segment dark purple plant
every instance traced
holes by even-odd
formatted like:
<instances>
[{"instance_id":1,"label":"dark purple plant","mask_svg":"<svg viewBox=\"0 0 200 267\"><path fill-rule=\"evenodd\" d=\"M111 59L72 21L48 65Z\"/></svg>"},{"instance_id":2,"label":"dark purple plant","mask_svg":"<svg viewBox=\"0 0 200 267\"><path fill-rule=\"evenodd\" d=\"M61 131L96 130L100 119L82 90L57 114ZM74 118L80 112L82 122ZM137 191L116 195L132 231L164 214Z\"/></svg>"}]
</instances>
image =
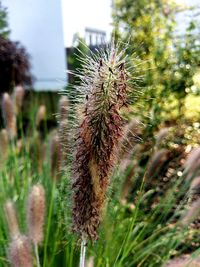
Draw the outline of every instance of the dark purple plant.
<instances>
[{"instance_id":1,"label":"dark purple plant","mask_svg":"<svg viewBox=\"0 0 200 267\"><path fill-rule=\"evenodd\" d=\"M1 36L0 37L0 87L1 93L5 92L9 92L15 87L13 86L22 85L27 85L31 86L32 84L32 77L30 71L30 67L29 56L26 51L24 47L21 46L19 42L13 42Z\"/></svg>"}]
</instances>

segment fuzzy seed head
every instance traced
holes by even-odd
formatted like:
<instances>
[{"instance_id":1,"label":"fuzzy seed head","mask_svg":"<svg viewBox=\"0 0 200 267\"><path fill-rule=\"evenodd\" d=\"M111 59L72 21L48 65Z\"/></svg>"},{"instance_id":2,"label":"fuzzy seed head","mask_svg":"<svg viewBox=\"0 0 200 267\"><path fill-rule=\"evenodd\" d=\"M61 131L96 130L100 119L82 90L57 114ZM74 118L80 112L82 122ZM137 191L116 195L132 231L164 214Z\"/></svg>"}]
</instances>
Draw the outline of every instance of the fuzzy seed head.
<instances>
[{"instance_id":1,"label":"fuzzy seed head","mask_svg":"<svg viewBox=\"0 0 200 267\"><path fill-rule=\"evenodd\" d=\"M138 120L132 119L124 128L124 133L121 144L120 151L120 159L119 157L120 169L122 171L124 171L131 161L131 155L133 152L133 148L136 146L137 142L139 139L138 137L141 131L140 127L140 123Z\"/></svg>"},{"instance_id":2,"label":"fuzzy seed head","mask_svg":"<svg viewBox=\"0 0 200 267\"><path fill-rule=\"evenodd\" d=\"M194 201L187 211L183 217L181 221L181 225L186 226L187 226L200 216L200 199L196 199L198 200Z\"/></svg>"},{"instance_id":3,"label":"fuzzy seed head","mask_svg":"<svg viewBox=\"0 0 200 267\"><path fill-rule=\"evenodd\" d=\"M185 163L185 171L186 171L188 175L187 176L188 178L196 174L200 171L200 147L193 149L190 153Z\"/></svg>"},{"instance_id":4,"label":"fuzzy seed head","mask_svg":"<svg viewBox=\"0 0 200 267\"><path fill-rule=\"evenodd\" d=\"M41 122L45 120L46 116L46 106L45 105L41 105L38 110L36 117L36 126L39 126Z\"/></svg>"},{"instance_id":5,"label":"fuzzy seed head","mask_svg":"<svg viewBox=\"0 0 200 267\"><path fill-rule=\"evenodd\" d=\"M123 52L118 51L116 47L111 47L109 51L100 53L88 59L84 67L85 71L84 75L81 77L82 83L79 89L86 92L86 99L84 107L83 118L78 128L76 142L76 147L74 161L73 187L74 193L73 222L73 229L82 236L94 240L98 239L97 230L101 221L102 214L106 197L107 188L109 184L109 176L116 159L117 151L119 146L119 142L123 134L123 127L125 122L120 112L120 108L128 106L127 95L130 89L129 84L130 79L126 67Z\"/></svg>"},{"instance_id":6,"label":"fuzzy seed head","mask_svg":"<svg viewBox=\"0 0 200 267\"><path fill-rule=\"evenodd\" d=\"M9 139L11 139L11 140L16 137L17 132L16 123L16 117L14 111L14 105L12 100L9 94L8 93L4 93L3 95L2 102L2 109L4 121L8 135L9 135Z\"/></svg>"},{"instance_id":7,"label":"fuzzy seed head","mask_svg":"<svg viewBox=\"0 0 200 267\"><path fill-rule=\"evenodd\" d=\"M43 239L43 230L45 215L45 193L44 189L42 185L37 184L33 186L30 195L29 194L28 205L27 217L29 232L29 237L31 241L35 244L39 244Z\"/></svg>"},{"instance_id":8,"label":"fuzzy seed head","mask_svg":"<svg viewBox=\"0 0 200 267\"><path fill-rule=\"evenodd\" d=\"M4 165L2 166L4 166L6 158L7 158L9 146L9 137L6 129L2 129L0 132L0 149L1 153L0 158L0 166Z\"/></svg>"},{"instance_id":9,"label":"fuzzy seed head","mask_svg":"<svg viewBox=\"0 0 200 267\"><path fill-rule=\"evenodd\" d=\"M166 127L161 129L160 130L157 134L155 140L156 138L156 146L159 146L163 140L167 137L169 133L171 128L170 127Z\"/></svg>"},{"instance_id":10,"label":"fuzzy seed head","mask_svg":"<svg viewBox=\"0 0 200 267\"><path fill-rule=\"evenodd\" d=\"M9 229L10 233L10 235L13 241L17 236L19 236L20 232L19 234L19 228L17 219L16 212L14 205L14 204L11 200L7 201L4 207L6 216Z\"/></svg>"},{"instance_id":11,"label":"fuzzy seed head","mask_svg":"<svg viewBox=\"0 0 200 267\"><path fill-rule=\"evenodd\" d=\"M23 104L24 94L25 96L25 91L23 87L19 85L20 86L16 86L14 90L15 107L16 114L18 114L21 110Z\"/></svg>"},{"instance_id":12,"label":"fuzzy seed head","mask_svg":"<svg viewBox=\"0 0 200 267\"><path fill-rule=\"evenodd\" d=\"M190 193L192 196L199 195L200 195L200 176L196 177L195 177L191 183L190 188Z\"/></svg>"},{"instance_id":13,"label":"fuzzy seed head","mask_svg":"<svg viewBox=\"0 0 200 267\"><path fill-rule=\"evenodd\" d=\"M3 144L1 145L6 144L7 147L9 139L8 136L8 134L6 129L2 129L0 132L0 140L1 138L0 142Z\"/></svg>"},{"instance_id":14,"label":"fuzzy seed head","mask_svg":"<svg viewBox=\"0 0 200 267\"><path fill-rule=\"evenodd\" d=\"M53 135L50 145L50 149L51 165L51 175L53 179L58 179L61 171L62 159L61 146L59 137L57 133Z\"/></svg>"},{"instance_id":15,"label":"fuzzy seed head","mask_svg":"<svg viewBox=\"0 0 200 267\"><path fill-rule=\"evenodd\" d=\"M147 168L146 175L147 178L151 178L152 177L159 172L160 169L167 160L169 157L169 151L166 149L161 149L157 151L156 151L152 157L152 158Z\"/></svg>"},{"instance_id":16,"label":"fuzzy seed head","mask_svg":"<svg viewBox=\"0 0 200 267\"><path fill-rule=\"evenodd\" d=\"M86 267L94 267L94 257L90 256L88 260L86 262Z\"/></svg>"},{"instance_id":17,"label":"fuzzy seed head","mask_svg":"<svg viewBox=\"0 0 200 267\"><path fill-rule=\"evenodd\" d=\"M62 120L68 119L69 105L69 101L67 96L62 96L59 101L59 120L63 121Z\"/></svg>"},{"instance_id":18,"label":"fuzzy seed head","mask_svg":"<svg viewBox=\"0 0 200 267\"><path fill-rule=\"evenodd\" d=\"M67 157L69 153L70 148L69 131L69 123L68 119L69 111L69 101L67 97L68 96L63 96L60 98L59 105L59 127L58 131L59 139L60 144L62 144L60 147L61 152L60 154L60 158L61 164L60 164L62 168L66 165L67 161Z\"/></svg>"},{"instance_id":19,"label":"fuzzy seed head","mask_svg":"<svg viewBox=\"0 0 200 267\"><path fill-rule=\"evenodd\" d=\"M27 237L21 235L12 241L9 247L9 255L10 261L13 267L33 267L33 258L32 260L30 245Z\"/></svg>"},{"instance_id":20,"label":"fuzzy seed head","mask_svg":"<svg viewBox=\"0 0 200 267\"><path fill-rule=\"evenodd\" d=\"M194 259L189 255L185 255L183 256L178 258L178 257L168 262L164 267L187 267L185 266L190 267L200 267L200 259L199 257L195 259Z\"/></svg>"}]
</instances>

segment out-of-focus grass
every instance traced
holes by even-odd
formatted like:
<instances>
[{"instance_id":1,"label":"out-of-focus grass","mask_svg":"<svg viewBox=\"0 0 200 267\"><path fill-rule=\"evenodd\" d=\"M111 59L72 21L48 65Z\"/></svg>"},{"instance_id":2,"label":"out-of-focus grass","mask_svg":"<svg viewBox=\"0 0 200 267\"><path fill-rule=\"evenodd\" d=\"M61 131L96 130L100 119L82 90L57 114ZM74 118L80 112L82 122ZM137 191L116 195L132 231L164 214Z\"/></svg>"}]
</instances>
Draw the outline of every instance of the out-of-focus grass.
<instances>
[{"instance_id":1,"label":"out-of-focus grass","mask_svg":"<svg viewBox=\"0 0 200 267\"><path fill-rule=\"evenodd\" d=\"M183 242L187 237L195 234L195 230L188 229L187 227L181 227L176 222L180 218L183 206L187 197L188 184L184 183L185 175L174 176L169 188L159 196L159 201L154 201L154 196L158 189L156 184L147 190L146 185L149 178L144 175L149 161L143 164L141 158L139 161L137 153L132 156L130 164L136 161L140 167L140 174L137 173L138 167L133 175L132 180L138 181L136 185L132 184L130 189L129 200L124 202L120 197L124 181L128 173L128 168L125 171L115 170L111 180L111 185L108 194L108 202L104 212L102 225L99 231L99 239L95 244L88 242L87 258L94 257L94 267L127 267L142 266L146 267L157 266L163 266L170 257L181 254L181 252L187 251L187 246L184 246ZM43 184L46 194L46 215L44 231L44 240L39 249L40 262L42 267L74 267L78 266L80 250L80 242L76 236L71 232L71 190L70 186L71 166L67 165L58 182L51 177L50 166L49 140L51 135L46 130L46 135L39 141L39 134L35 124L35 114L30 114L32 129L28 136L22 135L21 146L20 149L16 142L9 144L7 160L2 163L0 173L0 204L1 208L0 219L0 266L4 267L9 266L7 255L10 237L3 207L4 203L9 199L13 200L16 206L20 226L22 233L27 233L26 212L28 195L33 184L38 183ZM47 148L45 158L38 156L41 151L41 144ZM191 98L187 103L193 103L193 108L196 99ZM162 175L157 178L157 185L162 179ZM176 174L180 171L177 166Z\"/></svg>"}]
</instances>

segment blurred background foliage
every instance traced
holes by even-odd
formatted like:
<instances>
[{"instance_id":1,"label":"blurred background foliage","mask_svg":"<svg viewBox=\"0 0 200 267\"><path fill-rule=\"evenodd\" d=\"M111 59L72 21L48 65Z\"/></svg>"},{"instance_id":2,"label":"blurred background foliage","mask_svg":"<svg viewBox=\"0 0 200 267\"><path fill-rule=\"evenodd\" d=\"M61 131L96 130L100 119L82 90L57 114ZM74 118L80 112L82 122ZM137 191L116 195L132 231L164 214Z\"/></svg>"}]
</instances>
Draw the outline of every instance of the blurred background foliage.
<instances>
[{"instance_id":1,"label":"blurred background foliage","mask_svg":"<svg viewBox=\"0 0 200 267\"><path fill-rule=\"evenodd\" d=\"M0 35L5 37L6 36L7 36L9 32L7 20L7 12L6 8L3 7L1 1L0 4Z\"/></svg>"},{"instance_id":2,"label":"blurred background foliage","mask_svg":"<svg viewBox=\"0 0 200 267\"><path fill-rule=\"evenodd\" d=\"M186 109L187 106L194 106L194 101L200 98L195 97L200 94L199 66L200 58L199 25L195 16L192 16L186 30L177 31L177 23L176 16L182 12L185 12L187 8L177 4L176 1L156 0L115 0L113 4L113 21L115 29L115 35L126 42L129 42L130 48L129 53L138 56L141 60L140 70L143 76L143 84L146 88L143 93L143 97L138 98L144 108L143 111L145 122L150 126L149 130L152 131L157 128L160 123L169 120L192 117L199 118L199 114L198 105L195 106L196 109L191 116L191 109ZM198 10L193 9L193 14Z\"/></svg>"}]
</instances>

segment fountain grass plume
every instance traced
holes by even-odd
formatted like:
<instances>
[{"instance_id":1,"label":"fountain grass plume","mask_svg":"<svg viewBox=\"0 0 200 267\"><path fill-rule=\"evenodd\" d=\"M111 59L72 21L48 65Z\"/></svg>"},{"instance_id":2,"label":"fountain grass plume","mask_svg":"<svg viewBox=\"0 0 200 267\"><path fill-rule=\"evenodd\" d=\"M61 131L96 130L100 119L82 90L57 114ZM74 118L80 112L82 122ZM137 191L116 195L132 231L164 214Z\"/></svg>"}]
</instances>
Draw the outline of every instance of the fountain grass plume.
<instances>
[{"instance_id":1,"label":"fountain grass plume","mask_svg":"<svg viewBox=\"0 0 200 267\"><path fill-rule=\"evenodd\" d=\"M67 160L69 153L70 149L69 130L69 119L68 121L69 115L69 101L67 96L64 95L60 98L59 103L59 112L58 116L59 124L58 133L59 137L59 141L62 146L60 146L61 151L60 156L60 163L61 169L67 164Z\"/></svg>"},{"instance_id":2,"label":"fountain grass plume","mask_svg":"<svg viewBox=\"0 0 200 267\"><path fill-rule=\"evenodd\" d=\"M59 100L59 121L62 121L68 119L69 107L69 101L67 96L63 95Z\"/></svg>"},{"instance_id":3,"label":"fountain grass plume","mask_svg":"<svg viewBox=\"0 0 200 267\"><path fill-rule=\"evenodd\" d=\"M170 154L169 150L163 148L158 150L153 154L146 171L146 176L149 179L153 177L158 174L161 168L169 158Z\"/></svg>"},{"instance_id":4,"label":"fountain grass plume","mask_svg":"<svg viewBox=\"0 0 200 267\"><path fill-rule=\"evenodd\" d=\"M168 262L167 263L167 264L163 266L165 267L199 267L200 265L200 257L194 258L195 257L189 254L185 254L187 255L183 255L179 257L176 257Z\"/></svg>"},{"instance_id":5,"label":"fountain grass plume","mask_svg":"<svg viewBox=\"0 0 200 267\"><path fill-rule=\"evenodd\" d=\"M126 49L121 49L113 44L105 51L99 51L97 54L86 57L83 67L83 71L79 76L81 83L76 89L83 92L85 97L83 113L83 118L77 129L76 144L74 159L73 182L72 181L73 195L73 230L78 233L84 241L90 239L94 241L98 238L97 231L102 218L102 213L106 198L106 194L109 183L109 176L116 160L120 140L123 134L123 129L125 124L125 120L120 112L121 108L128 107L129 101L128 96L132 88L132 77L129 72L128 60L125 54Z\"/></svg>"},{"instance_id":6,"label":"fountain grass plume","mask_svg":"<svg viewBox=\"0 0 200 267\"><path fill-rule=\"evenodd\" d=\"M23 103L24 95L25 95L25 91L23 87L24 86L19 85L15 87L14 90L14 96L15 106L15 110L16 114L19 114L21 111Z\"/></svg>"},{"instance_id":7,"label":"fountain grass plume","mask_svg":"<svg viewBox=\"0 0 200 267\"><path fill-rule=\"evenodd\" d=\"M199 219L200 213L200 199L196 199L198 200L194 201L185 213L183 217L181 219L180 224L183 226L187 226L191 223L194 222L198 217Z\"/></svg>"},{"instance_id":8,"label":"fountain grass plume","mask_svg":"<svg viewBox=\"0 0 200 267\"><path fill-rule=\"evenodd\" d=\"M200 147L197 147L192 150L188 156L188 157L185 163L185 168L184 172L186 173L186 179L189 180L190 178L195 176L198 175L198 174L200 170Z\"/></svg>"},{"instance_id":9,"label":"fountain grass plume","mask_svg":"<svg viewBox=\"0 0 200 267\"><path fill-rule=\"evenodd\" d=\"M33 267L33 258L32 258L30 245L27 237L22 235L18 236L18 237L11 241L9 248L9 258L11 263L13 267Z\"/></svg>"},{"instance_id":10,"label":"fountain grass plume","mask_svg":"<svg viewBox=\"0 0 200 267\"><path fill-rule=\"evenodd\" d=\"M28 203L27 217L29 233L29 237L31 241L32 241L34 245L38 245L43 239L43 230L45 215L45 192L43 186L39 184L37 184L33 186L29 196Z\"/></svg>"},{"instance_id":11,"label":"fountain grass plume","mask_svg":"<svg viewBox=\"0 0 200 267\"><path fill-rule=\"evenodd\" d=\"M50 146L50 152L51 170L51 175L53 179L58 180L60 176L61 172L62 160L62 156L61 145L59 135L55 132L52 137L51 139Z\"/></svg>"},{"instance_id":12,"label":"fountain grass plume","mask_svg":"<svg viewBox=\"0 0 200 267\"><path fill-rule=\"evenodd\" d=\"M7 220L9 230L12 241L13 240L18 236L20 235L18 222L16 214L16 209L15 211L14 203L11 201L9 200L5 203L4 208Z\"/></svg>"},{"instance_id":13,"label":"fountain grass plume","mask_svg":"<svg viewBox=\"0 0 200 267\"><path fill-rule=\"evenodd\" d=\"M200 194L200 176L196 177L192 180L192 181L190 185L190 195L193 196L199 196Z\"/></svg>"},{"instance_id":14,"label":"fountain grass plume","mask_svg":"<svg viewBox=\"0 0 200 267\"><path fill-rule=\"evenodd\" d=\"M10 140L12 140L16 137L17 133L16 120L16 118L14 110L14 104L9 94L8 93L4 93L3 95L2 102L2 109L4 121L8 135Z\"/></svg>"},{"instance_id":15,"label":"fountain grass plume","mask_svg":"<svg viewBox=\"0 0 200 267\"><path fill-rule=\"evenodd\" d=\"M46 106L44 105L40 105L37 112L36 119L36 126L39 127L41 122L45 120L46 118Z\"/></svg>"},{"instance_id":16,"label":"fountain grass plume","mask_svg":"<svg viewBox=\"0 0 200 267\"><path fill-rule=\"evenodd\" d=\"M1 150L0 159L0 168L3 167L7 158L9 150L9 137L6 129L2 129L0 132L0 152Z\"/></svg>"}]
</instances>

